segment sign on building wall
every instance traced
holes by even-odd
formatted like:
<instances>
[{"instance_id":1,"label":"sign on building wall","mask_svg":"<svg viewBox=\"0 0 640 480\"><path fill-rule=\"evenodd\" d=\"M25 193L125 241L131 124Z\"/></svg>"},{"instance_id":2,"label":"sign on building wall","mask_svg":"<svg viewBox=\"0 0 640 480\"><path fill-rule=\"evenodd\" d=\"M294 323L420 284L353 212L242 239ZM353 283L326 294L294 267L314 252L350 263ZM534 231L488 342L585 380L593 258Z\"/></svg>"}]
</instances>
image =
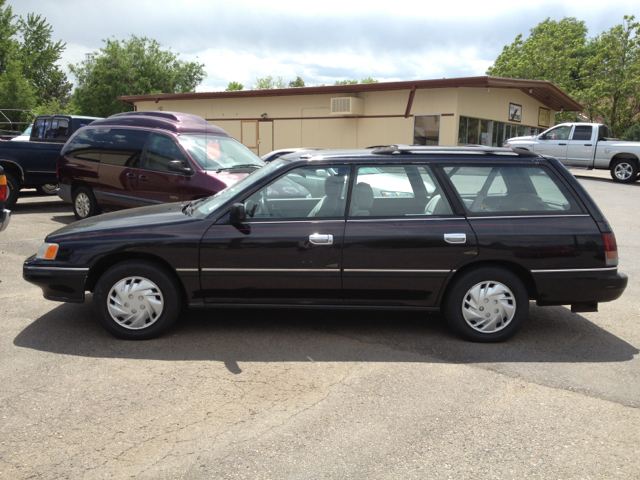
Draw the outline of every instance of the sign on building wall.
<instances>
[{"instance_id":1,"label":"sign on building wall","mask_svg":"<svg viewBox=\"0 0 640 480\"><path fill-rule=\"evenodd\" d=\"M539 116L538 125L542 127L549 127L550 119L550 110L545 108L540 107L539 112Z\"/></svg>"},{"instance_id":2,"label":"sign on building wall","mask_svg":"<svg viewBox=\"0 0 640 480\"><path fill-rule=\"evenodd\" d=\"M522 106L517 104L510 103L509 110L509 121L517 122L521 122L522 116Z\"/></svg>"}]
</instances>

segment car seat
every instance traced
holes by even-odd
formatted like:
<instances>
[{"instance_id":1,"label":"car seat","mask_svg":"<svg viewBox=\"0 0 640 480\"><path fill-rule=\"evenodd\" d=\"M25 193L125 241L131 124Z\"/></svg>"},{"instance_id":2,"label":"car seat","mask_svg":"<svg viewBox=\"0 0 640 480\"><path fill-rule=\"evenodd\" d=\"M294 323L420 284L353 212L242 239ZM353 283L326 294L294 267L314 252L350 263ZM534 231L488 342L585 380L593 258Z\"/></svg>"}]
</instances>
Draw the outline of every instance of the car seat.
<instances>
[{"instance_id":1,"label":"car seat","mask_svg":"<svg viewBox=\"0 0 640 480\"><path fill-rule=\"evenodd\" d=\"M370 210L374 202L374 196L372 188L368 183L360 182L355 187L353 195L354 199L353 206L350 213L351 216L370 216Z\"/></svg>"},{"instance_id":2,"label":"car seat","mask_svg":"<svg viewBox=\"0 0 640 480\"><path fill-rule=\"evenodd\" d=\"M338 210L343 203L340 198L344 183L343 177L330 176L325 179L324 186L326 195L320 200L308 215L308 217L330 217L344 214Z\"/></svg>"}]
</instances>

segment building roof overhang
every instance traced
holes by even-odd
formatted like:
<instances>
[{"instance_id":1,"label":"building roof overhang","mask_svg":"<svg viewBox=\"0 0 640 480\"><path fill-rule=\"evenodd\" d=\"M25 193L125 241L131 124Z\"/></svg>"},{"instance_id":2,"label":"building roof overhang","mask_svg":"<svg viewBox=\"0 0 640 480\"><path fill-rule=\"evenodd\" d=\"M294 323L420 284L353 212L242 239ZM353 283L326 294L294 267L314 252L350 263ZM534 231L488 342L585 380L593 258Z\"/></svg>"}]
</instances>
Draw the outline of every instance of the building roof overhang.
<instances>
[{"instance_id":1,"label":"building roof overhang","mask_svg":"<svg viewBox=\"0 0 640 480\"><path fill-rule=\"evenodd\" d=\"M500 77L480 76L471 77L393 82L386 82L363 84L322 86L275 89L185 93L139 95L117 96L120 101L129 104L146 101L175 100L196 100L246 98L288 96L328 94L352 94L372 92L402 90L469 87L470 88L487 88L518 89L554 111L583 111L583 106L554 84L548 81L504 78Z\"/></svg>"}]
</instances>

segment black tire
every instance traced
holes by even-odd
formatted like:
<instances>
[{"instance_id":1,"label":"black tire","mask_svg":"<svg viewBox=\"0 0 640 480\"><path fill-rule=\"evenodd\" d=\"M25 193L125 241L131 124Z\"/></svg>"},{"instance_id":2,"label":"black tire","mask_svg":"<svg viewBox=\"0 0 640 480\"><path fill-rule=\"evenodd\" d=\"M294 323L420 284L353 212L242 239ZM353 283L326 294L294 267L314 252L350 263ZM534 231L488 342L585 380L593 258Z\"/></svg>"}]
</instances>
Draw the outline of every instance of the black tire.
<instances>
[{"instance_id":1,"label":"black tire","mask_svg":"<svg viewBox=\"0 0 640 480\"><path fill-rule=\"evenodd\" d=\"M101 325L110 333L118 338L130 340L145 340L157 337L166 331L176 320L180 312L181 304L180 288L174 276L165 269L149 261L127 261L115 265L105 272L98 281L94 290L93 303L95 314Z\"/></svg>"},{"instance_id":2,"label":"black tire","mask_svg":"<svg viewBox=\"0 0 640 480\"><path fill-rule=\"evenodd\" d=\"M76 218L80 220L96 215L100 212L95 196L90 187L80 187L73 193L73 208Z\"/></svg>"},{"instance_id":3,"label":"black tire","mask_svg":"<svg viewBox=\"0 0 640 480\"><path fill-rule=\"evenodd\" d=\"M622 183L631 183L637 180L639 171L637 161L630 159L620 159L613 162L610 168L610 173L613 180Z\"/></svg>"},{"instance_id":4,"label":"black tire","mask_svg":"<svg viewBox=\"0 0 640 480\"><path fill-rule=\"evenodd\" d=\"M13 175L5 171L5 173L7 184L7 198L5 202L5 207L10 210L16 203L19 196L20 187L19 184Z\"/></svg>"},{"instance_id":5,"label":"black tire","mask_svg":"<svg viewBox=\"0 0 640 480\"><path fill-rule=\"evenodd\" d=\"M513 272L497 267L482 267L468 272L459 277L449 288L444 302L443 311L446 319L451 328L462 337L468 340L476 342L501 342L513 336L522 326L528 316L529 304L529 296L526 288L523 283Z\"/></svg>"},{"instance_id":6,"label":"black tire","mask_svg":"<svg viewBox=\"0 0 640 480\"><path fill-rule=\"evenodd\" d=\"M41 194L50 196L57 195L58 190L59 188L58 184L44 184L46 185L41 185L37 187L38 190Z\"/></svg>"}]
</instances>

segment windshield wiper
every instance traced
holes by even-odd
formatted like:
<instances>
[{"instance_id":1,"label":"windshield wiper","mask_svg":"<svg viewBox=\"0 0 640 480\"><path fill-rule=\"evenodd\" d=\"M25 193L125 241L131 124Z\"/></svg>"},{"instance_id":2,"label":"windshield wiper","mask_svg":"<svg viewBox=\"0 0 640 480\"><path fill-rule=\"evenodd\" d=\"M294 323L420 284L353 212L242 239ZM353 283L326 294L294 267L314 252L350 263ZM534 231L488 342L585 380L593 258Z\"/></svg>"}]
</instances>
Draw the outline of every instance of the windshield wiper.
<instances>
[{"instance_id":1,"label":"windshield wiper","mask_svg":"<svg viewBox=\"0 0 640 480\"><path fill-rule=\"evenodd\" d=\"M241 165L236 165L229 167L224 167L217 170L216 169L216 173L218 173L223 171L227 171L239 169L243 169L250 168L257 169L262 167L262 165L250 164L239 164Z\"/></svg>"},{"instance_id":2,"label":"windshield wiper","mask_svg":"<svg viewBox=\"0 0 640 480\"><path fill-rule=\"evenodd\" d=\"M183 210L187 215L191 216L193 211L195 207L210 197L202 197L191 202L185 206Z\"/></svg>"}]
</instances>

